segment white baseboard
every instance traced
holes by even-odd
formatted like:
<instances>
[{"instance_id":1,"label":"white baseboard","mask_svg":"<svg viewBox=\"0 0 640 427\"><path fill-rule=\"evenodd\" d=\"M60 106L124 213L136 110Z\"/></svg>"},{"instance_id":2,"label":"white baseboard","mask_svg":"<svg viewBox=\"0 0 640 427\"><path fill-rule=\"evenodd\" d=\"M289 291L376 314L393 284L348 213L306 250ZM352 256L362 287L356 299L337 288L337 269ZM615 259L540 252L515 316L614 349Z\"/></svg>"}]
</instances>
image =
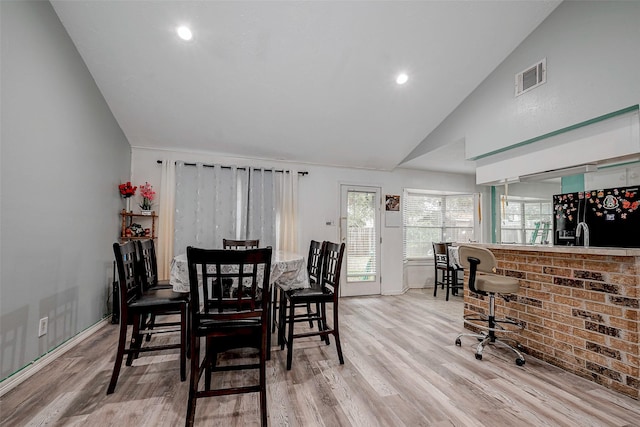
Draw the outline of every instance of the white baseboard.
<instances>
[{"instance_id":1,"label":"white baseboard","mask_svg":"<svg viewBox=\"0 0 640 427\"><path fill-rule=\"evenodd\" d=\"M398 291L384 292L380 295L387 296L402 295L408 291L409 289L410 288L405 288L403 289Z\"/></svg>"},{"instance_id":2,"label":"white baseboard","mask_svg":"<svg viewBox=\"0 0 640 427\"><path fill-rule=\"evenodd\" d=\"M111 315L100 321L79 333L40 357L5 379L0 384L0 397L36 373L66 352L74 347L85 339L92 335L111 321Z\"/></svg>"}]
</instances>

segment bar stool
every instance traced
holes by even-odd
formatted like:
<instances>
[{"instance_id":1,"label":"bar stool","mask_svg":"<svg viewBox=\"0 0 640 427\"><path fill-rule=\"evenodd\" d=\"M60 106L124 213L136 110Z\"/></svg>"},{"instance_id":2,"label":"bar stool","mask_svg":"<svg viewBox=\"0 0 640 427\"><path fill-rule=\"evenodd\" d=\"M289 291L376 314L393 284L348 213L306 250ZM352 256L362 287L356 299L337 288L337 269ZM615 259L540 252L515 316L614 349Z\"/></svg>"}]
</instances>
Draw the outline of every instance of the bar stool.
<instances>
[{"instance_id":1,"label":"bar stool","mask_svg":"<svg viewBox=\"0 0 640 427\"><path fill-rule=\"evenodd\" d=\"M519 283L517 279L496 274L496 259L492 252L485 248L474 246L459 246L459 259L464 268L469 270L469 291L489 297L489 316L481 314L464 315L464 323L481 329L481 333L461 333L456 337L455 344L461 347L461 337L466 336L473 337L480 340L475 355L476 359L481 360L484 347L491 344L500 344L514 352L518 357L514 360L518 366L522 366L526 363L523 354L516 348L520 346L514 339L501 336L496 336L496 332L503 334L512 334L520 331L524 328L519 322L505 318L495 318L495 294L516 294L519 290ZM511 341L513 345L506 344Z\"/></svg>"}]
</instances>

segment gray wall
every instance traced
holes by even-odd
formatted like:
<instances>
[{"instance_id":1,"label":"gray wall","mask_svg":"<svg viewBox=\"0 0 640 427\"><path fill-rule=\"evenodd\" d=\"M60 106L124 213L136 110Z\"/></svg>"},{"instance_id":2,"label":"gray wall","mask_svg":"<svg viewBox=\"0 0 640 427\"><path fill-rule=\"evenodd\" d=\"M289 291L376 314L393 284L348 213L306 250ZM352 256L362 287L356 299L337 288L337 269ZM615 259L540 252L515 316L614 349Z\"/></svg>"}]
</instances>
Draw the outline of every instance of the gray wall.
<instances>
[{"instance_id":1,"label":"gray wall","mask_svg":"<svg viewBox=\"0 0 640 427\"><path fill-rule=\"evenodd\" d=\"M118 195L117 185L130 176L130 146L49 2L37 1L1 2L1 123L0 316L0 380L5 378L101 319L107 314L106 300L113 256L111 246L119 234L118 212L124 206ZM49 317L49 333L41 338L37 337L39 318Z\"/></svg>"},{"instance_id":2,"label":"gray wall","mask_svg":"<svg viewBox=\"0 0 640 427\"><path fill-rule=\"evenodd\" d=\"M640 1L565 1L437 128L424 140L414 155L423 154L444 145L465 139L468 157L480 155L501 148L640 103L640 87L638 76L640 65ZM545 57L547 58L547 83L518 97L514 97L514 75Z\"/></svg>"}]
</instances>

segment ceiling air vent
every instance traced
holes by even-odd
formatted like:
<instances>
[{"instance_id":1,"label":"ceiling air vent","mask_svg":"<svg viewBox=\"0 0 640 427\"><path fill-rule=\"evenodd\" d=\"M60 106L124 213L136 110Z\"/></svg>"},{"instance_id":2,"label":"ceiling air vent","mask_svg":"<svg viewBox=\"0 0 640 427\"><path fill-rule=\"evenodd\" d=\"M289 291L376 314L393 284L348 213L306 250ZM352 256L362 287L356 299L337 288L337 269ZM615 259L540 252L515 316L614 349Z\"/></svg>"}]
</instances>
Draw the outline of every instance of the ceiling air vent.
<instances>
[{"instance_id":1,"label":"ceiling air vent","mask_svg":"<svg viewBox=\"0 0 640 427\"><path fill-rule=\"evenodd\" d=\"M529 67L515 76L515 96L518 96L543 84L546 82L546 57L539 62Z\"/></svg>"}]
</instances>

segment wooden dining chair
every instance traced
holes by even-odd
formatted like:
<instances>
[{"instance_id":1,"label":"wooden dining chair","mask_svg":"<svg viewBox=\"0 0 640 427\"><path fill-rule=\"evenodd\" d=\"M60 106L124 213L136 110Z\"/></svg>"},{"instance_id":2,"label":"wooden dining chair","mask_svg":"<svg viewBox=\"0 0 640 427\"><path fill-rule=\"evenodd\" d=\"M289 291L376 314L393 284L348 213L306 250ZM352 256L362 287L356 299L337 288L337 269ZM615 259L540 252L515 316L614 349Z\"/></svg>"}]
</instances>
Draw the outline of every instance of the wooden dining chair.
<instances>
[{"instance_id":1,"label":"wooden dining chair","mask_svg":"<svg viewBox=\"0 0 640 427\"><path fill-rule=\"evenodd\" d=\"M344 242L340 244L329 242L324 242L325 252L322 261L318 285L310 288L297 289L284 292L284 297L280 302L285 305L280 310L288 310L286 317L286 336L282 337L281 350L287 345L287 370L291 370L293 351L293 340L299 338L315 336L319 336L324 339L328 346L329 342L329 334L334 336L340 364L344 364L340 341L338 308L340 275L345 246ZM314 321L319 322L319 330L314 330L295 333L295 323ZM319 312L296 315L296 306L308 304L319 304ZM327 322L326 309L326 304L331 304L333 311L333 324L330 328Z\"/></svg>"},{"instance_id":2,"label":"wooden dining chair","mask_svg":"<svg viewBox=\"0 0 640 427\"><path fill-rule=\"evenodd\" d=\"M259 392L259 396L262 427L267 425L266 381L267 338L269 333L269 282L272 252L271 247L258 249L236 250L221 250L187 247L187 258L189 277L191 302L189 311L192 327L190 345L191 367L186 426L193 426L197 399L201 398L243 393ZM245 369L259 369L258 383L242 386L211 388L212 372L222 371L247 370ZM218 365L218 355L229 349L251 348L258 349L258 362L246 364ZM222 289L223 283L228 280L232 280L232 292L225 294ZM205 340L204 357L200 363L200 350L201 339ZM205 377L204 388L199 388L203 373Z\"/></svg>"},{"instance_id":3,"label":"wooden dining chair","mask_svg":"<svg viewBox=\"0 0 640 427\"><path fill-rule=\"evenodd\" d=\"M446 287L446 295L445 299L447 302L451 291L456 295L458 290L463 288L462 276L463 272L462 267L454 266L450 259L449 250L450 243L433 243L435 281L434 286L434 297L437 296L438 285L445 289Z\"/></svg>"},{"instance_id":4,"label":"wooden dining chair","mask_svg":"<svg viewBox=\"0 0 640 427\"><path fill-rule=\"evenodd\" d=\"M223 249L232 249L237 250L250 249L254 249L259 248L259 239L251 240L241 240L223 239Z\"/></svg>"},{"instance_id":5,"label":"wooden dining chair","mask_svg":"<svg viewBox=\"0 0 640 427\"><path fill-rule=\"evenodd\" d=\"M140 266L136 246L133 240L122 244L114 243L113 247L118 274L120 301L120 330L116 357L110 383L106 394L114 393L124 356L127 355L126 365L130 366L139 353L171 349L179 349L180 355L180 377L183 382L186 378L186 353L187 307L188 295L174 292L170 289L150 289L144 292L139 271ZM171 332L179 332L179 343L175 344L143 345L143 334L157 334ZM154 324L157 329L149 329L147 320L150 316L171 315L178 312L179 321L168 321ZM132 332L129 347L126 347L128 325L132 325Z\"/></svg>"},{"instance_id":6,"label":"wooden dining chair","mask_svg":"<svg viewBox=\"0 0 640 427\"><path fill-rule=\"evenodd\" d=\"M319 287L320 275L324 253L325 252L326 242L322 242L311 240L307 260L307 271L309 278L310 287ZM284 314L279 310L283 294L278 286L275 286L274 291L272 318L272 332L276 332L276 326L278 329L278 343L282 344L282 335L281 333L284 329ZM311 303L305 303L304 305L307 309L305 316L312 317L311 307ZM313 320L309 320L310 327L313 327ZM316 304L316 310L319 311L319 304Z\"/></svg>"},{"instance_id":7,"label":"wooden dining chair","mask_svg":"<svg viewBox=\"0 0 640 427\"><path fill-rule=\"evenodd\" d=\"M158 280L158 274L157 261L154 241L153 239L137 240L138 262L140 267L138 271L142 282L143 291L146 291L150 289L173 289L168 280ZM150 314L148 320L142 320L148 323L147 329L154 329L155 321L155 315ZM146 338L148 342L151 338L151 334L147 334Z\"/></svg>"}]
</instances>

